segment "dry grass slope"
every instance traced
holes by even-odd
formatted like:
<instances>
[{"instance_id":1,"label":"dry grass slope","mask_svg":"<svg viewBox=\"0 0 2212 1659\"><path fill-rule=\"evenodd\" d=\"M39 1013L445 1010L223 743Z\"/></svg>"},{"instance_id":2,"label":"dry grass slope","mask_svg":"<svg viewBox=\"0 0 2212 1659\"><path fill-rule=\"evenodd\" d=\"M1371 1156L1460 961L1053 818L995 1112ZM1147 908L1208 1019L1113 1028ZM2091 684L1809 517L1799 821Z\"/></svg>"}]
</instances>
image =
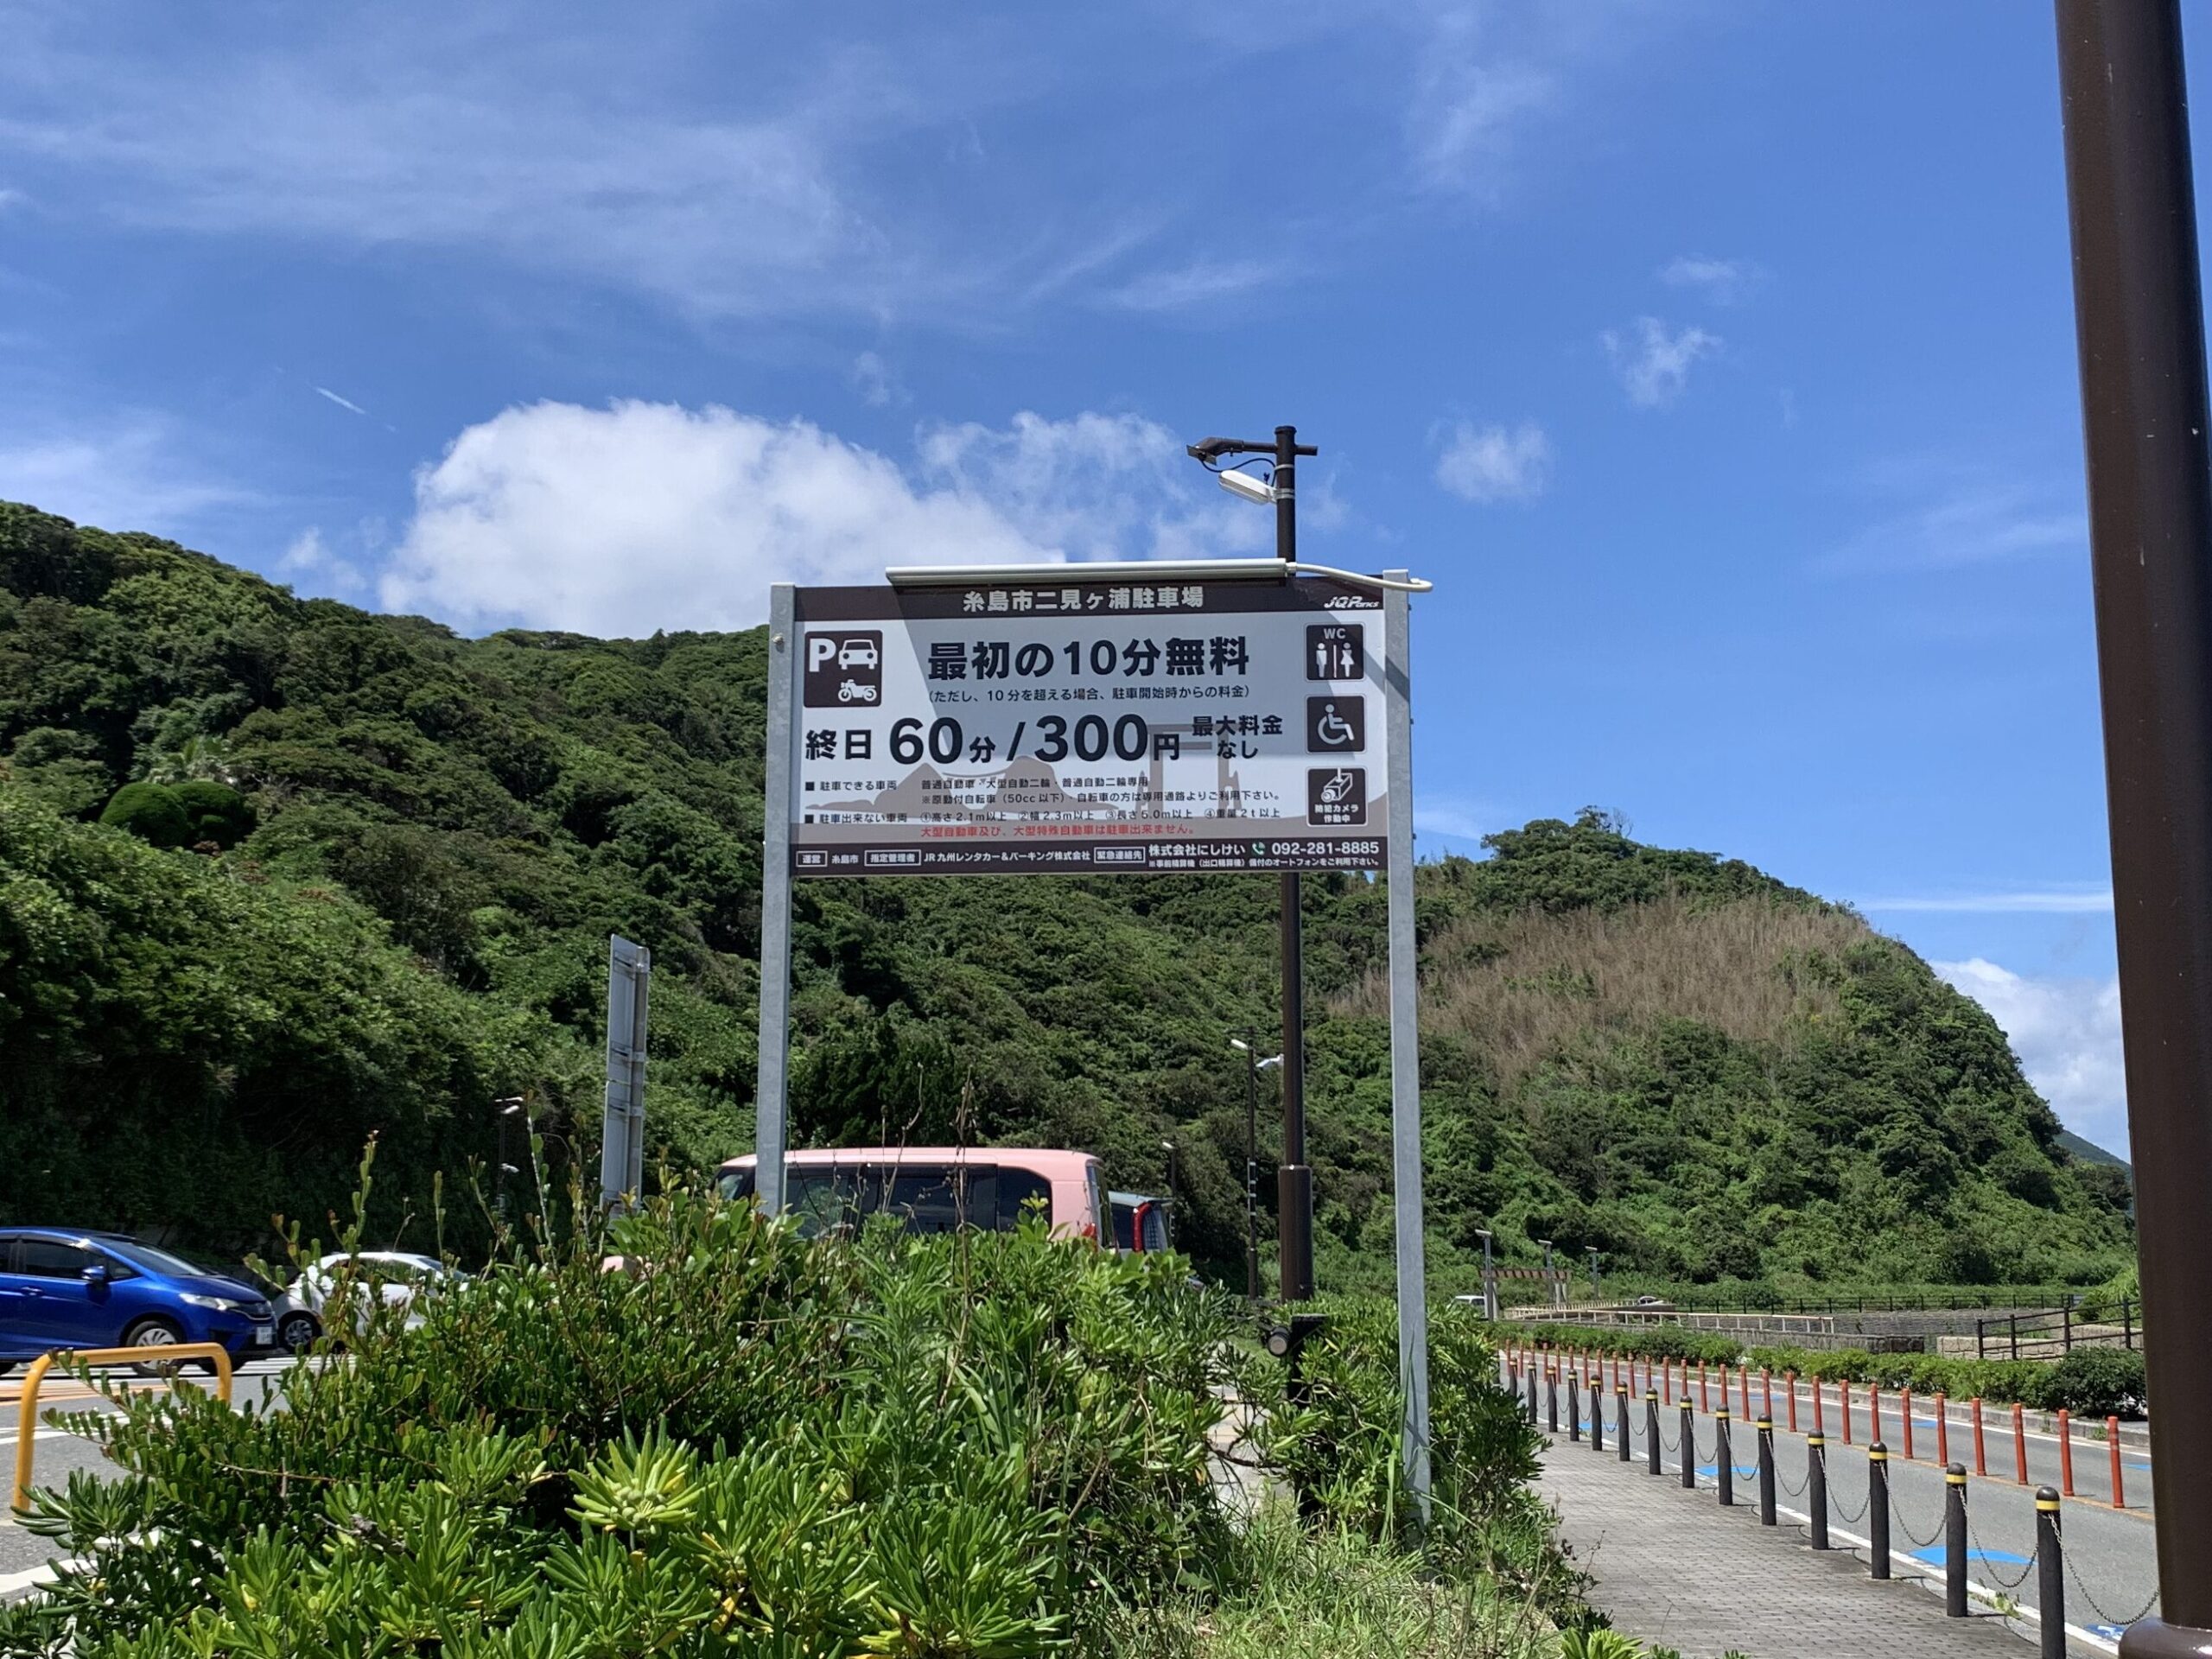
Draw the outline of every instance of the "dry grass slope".
<instances>
[{"instance_id":1,"label":"dry grass slope","mask_svg":"<svg viewBox=\"0 0 2212 1659\"><path fill-rule=\"evenodd\" d=\"M1753 898L1716 904L1669 899L1622 908L1462 919L1431 939L1421 1003L1423 1029L1462 1037L1490 1058L1500 1086L1509 1088L1591 1028L1633 1028L1667 1017L1695 1020L1746 1042L1780 1039L1793 1016L1834 1013L1834 993L1792 969L1812 953L1836 954L1871 936L1864 922L1847 913ZM1387 987L1378 973L1342 1001L1342 1013L1385 1015Z\"/></svg>"}]
</instances>

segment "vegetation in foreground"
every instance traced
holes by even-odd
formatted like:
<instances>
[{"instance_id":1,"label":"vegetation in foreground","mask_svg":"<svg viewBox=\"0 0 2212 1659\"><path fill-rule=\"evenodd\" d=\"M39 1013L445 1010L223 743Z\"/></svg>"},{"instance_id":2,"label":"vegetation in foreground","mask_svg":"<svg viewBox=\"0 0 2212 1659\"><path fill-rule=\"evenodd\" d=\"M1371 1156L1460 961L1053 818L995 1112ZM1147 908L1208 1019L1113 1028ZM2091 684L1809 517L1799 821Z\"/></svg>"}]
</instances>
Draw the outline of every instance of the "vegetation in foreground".
<instances>
[{"instance_id":1,"label":"vegetation in foreground","mask_svg":"<svg viewBox=\"0 0 2212 1659\"><path fill-rule=\"evenodd\" d=\"M1329 1618L1452 1641L1397 1651L1534 1655L1575 1599L1529 1490L1535 1440L1498 1386L1478 1325L1455 1317L1436 1331L1437 1519L1413 1554L1410 1504L1398 1479L1394 1337L1376 1309L1313 1353L1312 1402L1291 1407L1281 1369L1233 1343L1233 1303L1189 1287L1176 1257L1121 1257L1047 1236L1040 1221L1017 1232L916 1238L879 1226L856 1240L804 1241L790 1224L680 1191L613 1224L612 1242L637 1270L602 1271L601 1237L513 1255L404 1330L388 1309L342 1358L289 1371L282 1408L230 1410L193 1387L64 1421L104 1441L120 1476L40 1494L30 1524L79 1561L35 1603L0 1611L0 1652L121 1659L439 1654L454 1659L623 1659L637 1654L1008 1659L1049 1653L1236 1655L1298 1596L1345 1598ZM1256 1461L1262 1478L1309 1506L1311 1529L1279 1512L1242 1529L1215 1478L1217 1453ZM1258 1408L1264 1430L1236 1446L1224 1426L1232 1394Z\"/></svg>"},{"instance_id":2,"label":"vegetation in foreground","mask_svg":"<svg viewBox=\"0 0 2212 1659\"><path fill-rule=\"evenodd\" d=\"M423 1244L435 1176L497 1158L496 1099L523 1094L567 1168L595 1169L607 932L618 930L654 949L653 1156L694 1173L752 1143L766 658L761 631L615 641L516 631L470 640L434 623L308 599L155 537L109 534L0 503L0 1220L94 1222L231 1249L266 1243L269 1216L343 1210L361 1136L378 1130L385 1153L375 1242ZM1639 844L1603 813L1493 836L1487 860L1444 859L1419 869L1431 1261L1440 1288L1472 1288L1478 1228L1491 1228L1508 1263L1598 1248L1615 1281L2094 1283L2126 1255L2126 1172L2075 1160L1986 1014L1857 918L1733 860ZM810 882L798 899L792 1106L803 1144L975 1138L1096 1149L1115 1185L1159 1190L1166 1137L1180 1147L1179 1243L1231 1282L1241 1274L1245 1076L1228 1038L1277 1028L1272 877ZM1311 1135L1324 1283L1381 1287L1390 1274L1387 1027L1374 977L1383 946L1382 894L1361 880L1306 882ZM486 1240L462 1217L453 1240L474 1256Z\"/></svg>"}]
</instances>

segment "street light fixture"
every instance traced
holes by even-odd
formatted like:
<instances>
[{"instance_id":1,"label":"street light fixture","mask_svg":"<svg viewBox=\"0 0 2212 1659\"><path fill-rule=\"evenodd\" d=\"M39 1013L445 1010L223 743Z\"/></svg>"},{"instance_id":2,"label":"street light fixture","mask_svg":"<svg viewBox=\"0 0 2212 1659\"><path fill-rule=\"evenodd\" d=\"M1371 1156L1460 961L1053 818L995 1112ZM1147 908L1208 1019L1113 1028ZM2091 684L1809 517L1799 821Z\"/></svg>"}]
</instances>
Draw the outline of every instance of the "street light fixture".
<instances>
[{"instance_id":1,"label":"street light fixture","mask_svg":"<svg viewBox=\"0 0 2212 1659\"><path fill-rule=\"evenodd\" d=\"M1166 1231L1169 1248L1174 1247L1178 1185L1178 1146L1173 1140L1162 1140L1160 1145L1167 1152L1167 1182Z\"/></svg>"},{"instance_id":2,"label":"street light fixture","mask_svg":"<svg viewBox=\"0 0 2212 1659\"><path fill-rule=\"evenodd\" d=\"M1294 869L1280 874L1279 919L1281 964L1283 1143L1278 1177L1280 1288L1285 1300L1308 1300L1314 1294L1312 1170L1306 1163L1304 1087L1302 950L1300 876ZM1208 435L1185 449L1241 498L1273 505L1276 514L1276 552L1287 569L1296 567L1295 471L1298 457L1317 455L1318 448L1296 443L1294 426L1277 426L1272 442ZM1265 458L1272 463L1266 483L1219 464L1230 455Z\"/></svg>"},{"instance_id":3,"label":"street light fixture","mask_svg":"<svg viewBox=\"0 0 2212 1659\"><path fill-rule=\"evenodd\" d=\"M519 1096L497 1099L493 1103L496 1112L499 1135L499 1167L495 1181L495 1206L503 1224L510 1217L506 1188L506 1176L517 1172L510 1159L508 1147L510 1121L525 1109L524 1099Z\"/></svg>"}]
</instances>

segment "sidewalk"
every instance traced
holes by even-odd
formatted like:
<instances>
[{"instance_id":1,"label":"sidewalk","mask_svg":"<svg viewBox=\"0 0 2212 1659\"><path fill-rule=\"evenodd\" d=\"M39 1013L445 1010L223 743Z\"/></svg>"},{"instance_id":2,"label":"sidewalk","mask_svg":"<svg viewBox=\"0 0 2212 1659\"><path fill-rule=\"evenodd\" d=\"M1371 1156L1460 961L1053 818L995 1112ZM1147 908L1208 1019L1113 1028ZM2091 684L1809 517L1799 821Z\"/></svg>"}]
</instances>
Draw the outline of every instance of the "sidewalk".
<instances>
[{"instance_id":1,"label":"sidewalk","mask_svg":"<svg viewBox=\"0 0 2212 1659\"><path fill-rule=\"evenodd\" d=\"M1673 1480L1654 1480L1562 1442L1548 1451L1538 1488L1560 1514L1559 1534L1595 1581L1588 1597L1626 1635L1679 1650L1688 1659L1713 1659L1734 1650L1760 1659L1862 1659L1872 1654L1918 1659L2024 1659L2034 1649L1993 1615L1948 1619L1940 1599L1902 1578L1886 1584L1870 1580L1864 1564L1847 1553L1816 1554L1791 1529L1761 1529L1751 1507L1721 1510L1707 1494L1686 1492Z\"/></svg>"}]
</instances>

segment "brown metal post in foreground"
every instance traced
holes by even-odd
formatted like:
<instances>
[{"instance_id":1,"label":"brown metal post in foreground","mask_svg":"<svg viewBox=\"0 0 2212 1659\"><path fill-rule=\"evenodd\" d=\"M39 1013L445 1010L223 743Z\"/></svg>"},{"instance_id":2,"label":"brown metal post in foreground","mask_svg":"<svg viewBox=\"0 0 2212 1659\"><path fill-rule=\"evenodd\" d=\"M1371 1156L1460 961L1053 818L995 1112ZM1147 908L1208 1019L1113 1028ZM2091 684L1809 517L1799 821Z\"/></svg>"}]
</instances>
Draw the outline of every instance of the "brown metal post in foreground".
<instances>
[{"instance_id":1,"label":"brown metal post in foreground","mask_svg":"<svg viewBox=\"0 0 2212 1659\"><path fill-rule=\"evenodd\" d=\"M2180 21L2176 0L2056 0L2124 1043L2150 1396L2166 1406L2152 1416L2152 1450L2162 1476L2156 1541L2163 1616L2135 1622L2120 1638L2124 1659L2202 1655L2212 1637L2212 1414L2188 1408L2212 1389L2212 1298L2201 1294L2202 1243L2212 1227L2212 476L2208 476L2206 361Z\"/></svg>"}]
</instances>

